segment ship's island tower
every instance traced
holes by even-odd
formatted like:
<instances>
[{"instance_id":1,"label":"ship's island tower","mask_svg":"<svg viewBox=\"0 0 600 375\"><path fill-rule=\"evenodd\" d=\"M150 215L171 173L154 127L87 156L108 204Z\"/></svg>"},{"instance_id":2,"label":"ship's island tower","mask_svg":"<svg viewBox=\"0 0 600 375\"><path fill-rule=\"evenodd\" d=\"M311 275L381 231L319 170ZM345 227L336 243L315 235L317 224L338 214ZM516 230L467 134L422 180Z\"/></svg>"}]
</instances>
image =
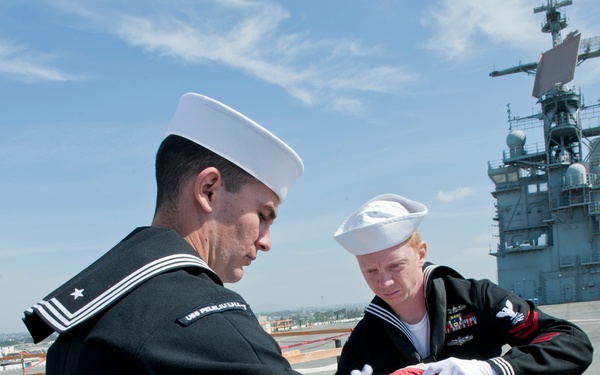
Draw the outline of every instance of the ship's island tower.
<instances>
[{"instance_id":1,"label":"ship's island tower","mask_svg":"<svg viewBox=\"0 0 600 375\"><path fill-rule=\"evenodd\" d=\"M578 32L571 33L562 41L560 31L568 26L568 20L560 10L563 6L572 5L572 1L548 0L547 5L535 8L534 13L546 12L546 18L542 24L542 31L552 35L553 48L542 55L537 62L490 73L492 77L519 72L536 75L533 95L541 106L541 113L525 117L513 117L508 108L509 133L506 140L508 150L504 151L501 162L488 162L488 175L496 186L492 194L496 201L496 217L499 233L498 248L490 253L497 258L498 284L540 304L553 304L600 299L600 104L585 106L581 94L566 85L573 77L576 66L584 60L600 55L600 37L581 40ZM543 132L538 144L526 145L527 132Z\"/></svg>"}]
</instances>

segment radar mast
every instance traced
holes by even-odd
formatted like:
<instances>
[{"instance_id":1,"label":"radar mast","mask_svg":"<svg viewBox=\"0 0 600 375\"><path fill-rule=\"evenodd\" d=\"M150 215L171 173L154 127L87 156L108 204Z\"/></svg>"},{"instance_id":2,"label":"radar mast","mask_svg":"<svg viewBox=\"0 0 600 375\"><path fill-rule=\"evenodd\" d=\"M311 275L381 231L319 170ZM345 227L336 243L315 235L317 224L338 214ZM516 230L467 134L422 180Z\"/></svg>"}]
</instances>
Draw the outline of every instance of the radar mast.
<instances>
[{"instance_id":1,"label":"radar mast","mask_svg":"<svg viewBox=\"0 0 600 375\"><path fill-rule=\"evenodd\" d=\"M532 93L541 107L540 113L524 117L514 117L508 106L509 133L506 140L509 150L504 151L501 162L488 162L488 175L496 187L492 194L496 201L496 216L494 220L498 222L499 240L497 250L490 253L497 258L498 284L528 299L543 304L561 303L590 300L600 300L600 290L594 278L600 276L600 104L585 106L581 100L581 94L566 85L573 79L577 66L587 59L600 56L600 38L581 39L581 33L575 31L562 38L561 33L570 23L560 8L573 4L572 0L548 0L547 4L534 8L534 14L546 12L541 31L552 35L552 49L540 54L537 62L519 65L500 71L490 72L492 77L521 72L536 76ZM526 132L542 132L543 143L530 146L526 144Z\"/></svg>"}]
</instances>

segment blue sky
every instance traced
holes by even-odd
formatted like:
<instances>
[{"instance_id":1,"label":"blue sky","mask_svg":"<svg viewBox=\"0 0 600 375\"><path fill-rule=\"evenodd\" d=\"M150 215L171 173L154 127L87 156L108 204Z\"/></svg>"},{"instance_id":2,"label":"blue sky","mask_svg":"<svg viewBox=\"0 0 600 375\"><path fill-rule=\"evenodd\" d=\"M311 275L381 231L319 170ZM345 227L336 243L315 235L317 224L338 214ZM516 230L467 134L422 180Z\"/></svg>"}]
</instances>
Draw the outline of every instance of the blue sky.
<instances>
[{"instance_id":1,"label":"blue sky","mask_svg":"<svg viewBox=\"0 0 600 375\"><path fill-rule=\"evenodd\" d=\"M397 193L428 205L430 212L420 228L429 246L429 261L451 265L468 277L496 279L495 258L488 254L497 244L491 181L487 178L487 162L500 160L506 146L508 102L514 115L526 116L539 110L531 93L534 77L520 74L490 79L488 72L538 60L538 54L551 48L551 36L539 32L543 14L533 14L533 8L546 3L535 0L462 0L248 1L244 0L186 1L126 1L25 0L0 2L0 292L0 332L23 332L22 311L95 260L136 227L150 224L155 201L154 155L182 93L193 91L218 99L268 128L301 154L306 170L282 205L272 231L273 248L247 269L241 282L228 286L242 294L256 311L370 301L371 295L354 260L331 236L346 217L367 200L380 193ZM600 35L598 0L574 0L574 4L563 9L573 25L562 32L581 31L583 39ZM581 87L588 104L600 99L600 61L586 61L578 69L572 84Z\"/></svg>"}]
</instances>

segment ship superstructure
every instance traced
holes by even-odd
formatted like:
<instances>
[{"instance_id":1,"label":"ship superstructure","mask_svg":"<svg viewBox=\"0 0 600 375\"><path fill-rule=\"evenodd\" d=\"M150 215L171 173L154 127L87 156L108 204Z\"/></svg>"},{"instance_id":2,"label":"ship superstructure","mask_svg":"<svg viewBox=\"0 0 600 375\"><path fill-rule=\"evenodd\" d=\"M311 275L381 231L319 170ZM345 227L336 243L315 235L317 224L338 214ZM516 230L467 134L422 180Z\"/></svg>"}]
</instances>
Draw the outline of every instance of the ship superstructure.
<instances>
[{"instance_id":1,"label":"ship superstructure","mask_svg":"<svg viewBox=\"0 0 600 375\"><path fill-rule=\"evenodd\" d=\"M600 38L581 39L581 34L573 31L562 41L561 30L568 26L568 20L560 9L573 1L548 0L547 5L534 8L534 13L546 12L541 31L552 34L553 48L542 55L537 62L490 73L492 77L519 72L536 73L533 94L542 108L538 114L524 117L514 117L508 107L509 133L506 140L508 148L503 153L501 162L488 162L488 175L496 186L492 194L496 201L496 218L499 234L498 248L490 253L497 258L498 284L540 304L553 304L600 299L600 104L587 105L583 102L581 92L566 85L573 77L576 66L583 61L600 55ZM537 133L540 143L527 145L527 134Z\"/></svg>"}]
</instances>

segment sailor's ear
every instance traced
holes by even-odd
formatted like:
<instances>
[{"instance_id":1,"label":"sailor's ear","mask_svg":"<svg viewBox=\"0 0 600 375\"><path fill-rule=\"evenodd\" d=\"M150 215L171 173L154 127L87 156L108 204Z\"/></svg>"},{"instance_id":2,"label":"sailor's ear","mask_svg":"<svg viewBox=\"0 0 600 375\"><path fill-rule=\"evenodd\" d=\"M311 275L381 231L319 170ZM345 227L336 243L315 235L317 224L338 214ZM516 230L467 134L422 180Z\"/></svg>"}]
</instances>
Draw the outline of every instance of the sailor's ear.
<instances>
[{"instance_id":1,"label":"sailor's ear","mask_svg":"<svg viewBox=\"0 0 600 375\"><path fill-rule=\"evenodd\" d=\"M194 182L194 197L204 211L208 213L213 212L216 197L224 188L221 174L219 170L213 167L208 167L196 175Z\"/></svg>"},{"instance_id":2,"label":"sailor's ear","mask_svg":"<svg viewBox=\"0 0 600 375\"><path fill-rule=\"evenodd\" d=\"M419 255L419 262L422 266L425 262L425 261L427 253L427 243L422 241L419 245L417 250Z\"/></svg>"}]
</instances>

